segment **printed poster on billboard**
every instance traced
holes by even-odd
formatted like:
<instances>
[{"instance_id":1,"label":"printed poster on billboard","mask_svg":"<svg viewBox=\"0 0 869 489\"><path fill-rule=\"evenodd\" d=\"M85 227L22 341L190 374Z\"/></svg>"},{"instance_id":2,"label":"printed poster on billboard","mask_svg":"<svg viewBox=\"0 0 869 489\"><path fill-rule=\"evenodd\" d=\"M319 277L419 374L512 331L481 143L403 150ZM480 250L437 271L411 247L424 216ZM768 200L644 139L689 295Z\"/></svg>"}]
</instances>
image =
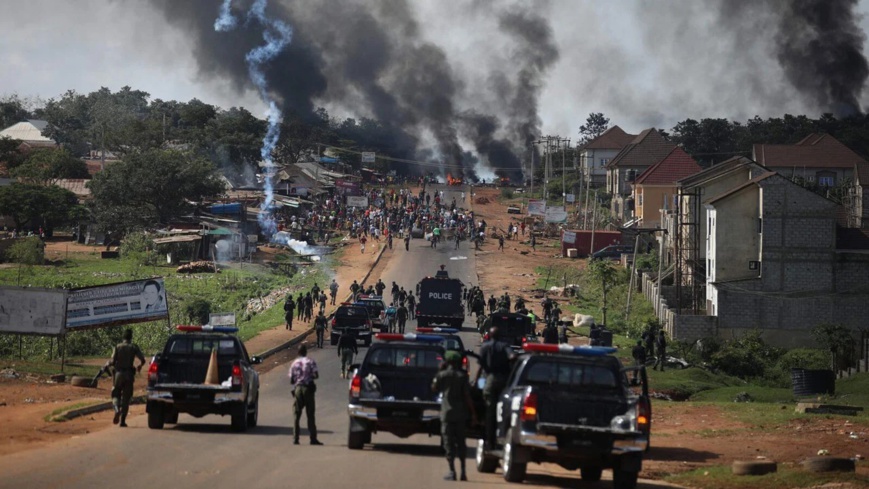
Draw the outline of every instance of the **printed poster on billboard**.
<instances>
[{"instance_id":1,"label":"printed poster on billboard","mask_svg":"<svg viewBox=\"0 0 869 489\"><path fill-rule=\"evenodd\" d=\"M163 278L150 279L70 290L67 299L67 311L66 328L74 330L164 319L168 318L167 298Z\"/></svg>"},{"instance_id":2,"label":"printed poster on billboard","mask_svg":"<svg viewBox=\"0 0 869 489\"><path fill-rule=\"evenodd\" d=\"M66 301L67 291L63 289L48 289L28 287L13 287L2 286L0 290L0 333L9 333L54 336L63 334L64 317L66 312Z\"/></svg>"},{"instance_id":3,"label":"printed poster on billboard","mask_svg":"<svg viewBox=\"0 0 869 489\"><path fill-rule=\"evenodd\" d=\"M576 232L568 231L564 231L563 233L562 242L566 244L575 244L576 240Z\"/></svg>"},{"instance_id":4,"label":"printed poster on billboard","mask_svg":"<svg viewBox=\"0 0 869 489\"><path fill-rule=\"evenodd\" d=\"M545 209L545 222L554 223L558 223L565 222L567 218L567 213L564 206L550 206Z\"/></svg>"},{"instance_id":5,"label":"printed poster on billboard","mask_svg":"<svg viewBox=\"0 0 869 489\"><path fill-rule=\"evenodd\" d=\"M546 204L545 200L537 199L529 199L528 204L527 210L529 215L544 216L546 211Z\"/></svg>"}]
</instances>

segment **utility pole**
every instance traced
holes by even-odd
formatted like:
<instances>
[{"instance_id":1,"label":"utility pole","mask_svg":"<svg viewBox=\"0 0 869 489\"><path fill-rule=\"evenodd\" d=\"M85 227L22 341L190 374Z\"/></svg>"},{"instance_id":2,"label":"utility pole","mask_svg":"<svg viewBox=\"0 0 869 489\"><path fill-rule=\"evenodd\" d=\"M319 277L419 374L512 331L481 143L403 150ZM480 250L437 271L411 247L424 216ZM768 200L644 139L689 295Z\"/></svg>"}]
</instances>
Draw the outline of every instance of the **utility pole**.
<instances>
[{"instance_id":1,"label":"utility pole","mask_svg":"<svg viewBox=\"0 0 869 489\"><path fill-rule=\"evenodd\" d=\"M566 174L565 167L566 151L568 147L569 149L570 139L566 138L560 141L566 142L565 147L562 151L562 206L566 209Z\"/></svg>"}]
</instances>

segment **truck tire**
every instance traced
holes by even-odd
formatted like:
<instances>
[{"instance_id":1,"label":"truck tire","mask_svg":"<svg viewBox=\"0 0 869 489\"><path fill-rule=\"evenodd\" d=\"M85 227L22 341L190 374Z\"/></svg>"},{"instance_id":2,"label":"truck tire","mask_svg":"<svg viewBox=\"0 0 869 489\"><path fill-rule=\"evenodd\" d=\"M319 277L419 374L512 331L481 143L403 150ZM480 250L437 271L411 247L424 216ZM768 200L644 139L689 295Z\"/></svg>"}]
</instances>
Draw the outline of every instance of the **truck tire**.
<instances>
[{"instance_id":1,"label":"truck tire","mask_svg":"<svg viewBox=\"0 0 869 489\"><path fill-rule=\"evenodd\" d=\"M498 458L487 454L484 449L484 440L478 438L477 442L476 455L476 467L479 473L494 473L498 466Z\"/></svg>"},{"instance_id":2,"label":"truck tire","mask_svg":"<svg viewBox=\"0 0 869 489\"><path fill-rule=\"evenodd\" d=\"M367 437L371 433L366 430L364 431L356 431L348 430L348 448L352 450L359 450L363 448Z\"/></svg>"},{"instance_id":3,"label":"truck tire","mask_svg":"<svg viewBox=\"0 0 869 489\"><path fill-rule=\"evenodd\" d=\"M517 454L517 450L522 449L513 444L513 429L511 428L507 434L507 441L504 446L502 466L504 479L508 482L515 483L520 483L524 481L527 469L527 462L516 462Z\"/></svg>"},{"instance_id":4,"label":"truck tire","mask_svg":"<svg viewBox=\"0 0 869 489\"><path fill-rule=\"evenodd\" d=\"M148 427L151 429L161 429L164 427L165 419L165 411L163 406L159 403L147 403L148 419Z\"/></svg>"},{"instance_id":5,"label":"truck tire","mask_svg":"<svg viewBox=\"0 0 869 489\"><path fill-rule=\"evenodd\" d=\"M370 347L372 340L371 336L367 336L363 342L365 347Z\"/></svg>"},{"instance_id":6,"label":"truck tire","mask_svg":"<svg viewBox=\"0 0 869 489\"><path fill-rule=\"evenodd\" d=\"M583 481L590 481L592 482L601 480L602 474L602 468L589 466L590 467L581 467L580 469L581 477Z\"/></svg>"},{"instance_id":7,"label":"truck tire","mask_svg":"<svg viewBox=\"0 0 869 489\"><path fill-rule=\"evenodd\" d=\"M335 346L339 343L338 342L339 337L334 334L330 334L330 342L331 346Z\"/></svg>"},{"instance_id":8,"label":"truck tire","mask_svg":"<svg viewBox=\"0 0 869 489\"><path fill-rule=\"evenodd\" d=\"M637 484L638 472L621 470L622 469L613 468L613 489L635 489Z\"/></svg>"},{"instance_id":9,"label":"truck tire","mask_svg":"<svg viewBox=\"0 0 869 489\"><path fill-rule=\"evenodd\" d=\"M240 432L246 431L248 427L248 404L245 402L233 407L231 415L231 426L233 431Z\"/></svg>"},{"instance_id":10,"label":"truck tire","mask_svg":"<svg viewBox=\"0 0 869 489\"><path fill-rule=\"evenodd\" d=\"M811 457L805 460L802 464L807 471L812 472L855 472L855 464L854 460L847 458L821 456L819 457Z\"/></svg>"},{"instance_id":11,"label":"truck tire","mask_svg":"<svg viewBox=\"0 0 869 489\"><path fill-rule=\"evenodd\" d=\"M175 408L170 408L165 410L164 415L164 419L165 423L170 424L177 424L179 415L179 413Z\"/></svg>"},{"instance_id":12,"label":"truck tire","mask_svg":"<svg viewBox=\"0 0 869 489\"><path fill-rule=\"evenodd\" d=\"M247 417L247 422L248 426L252 428L257 426L258 422L258 398L252 406L248 412Z\"/></svg>"}]
</instances>

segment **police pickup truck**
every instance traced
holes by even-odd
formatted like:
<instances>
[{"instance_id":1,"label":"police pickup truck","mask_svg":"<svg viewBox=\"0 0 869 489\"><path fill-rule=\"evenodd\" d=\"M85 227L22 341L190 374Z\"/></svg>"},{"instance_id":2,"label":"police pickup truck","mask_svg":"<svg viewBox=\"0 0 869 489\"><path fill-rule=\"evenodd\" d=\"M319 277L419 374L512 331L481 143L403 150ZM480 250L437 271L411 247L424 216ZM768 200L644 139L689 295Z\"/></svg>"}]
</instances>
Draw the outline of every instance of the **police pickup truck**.
<instances>
[{"instance_id":1,"label":"police pickup truck","mask_svg":"<svg viewBox=\"0 0 869 489\"><path fill-rule=\"evenodd\" d=\"M418 327L426 327L432 324L443 324L461 330L465 314L462 299L464 284L458 279L450 278L443 265L434 277L427 277L421 280L416 287L418 300L415 313Z\"/></svg>"},{"instance_id":2,"label":"police pickup truck","mask_svg":"<svg viewBox=\"0 0 869 489\"><path fill-rule=\"evenodd\" d=\"M356 335L357 340L362 340L365 346L371 345L372 326L373 325L368 309L363 305L344 302L336 309L333 315L331 323L330 343L333 346L337 345L341 334L348 331L353 331Z\"/></svg>"},{"instance_id":3,"label":"police pickup truck","mask_svg":"<svg viewBox=\"0 0 869 489\"><path fill-rule=\"evenodd\" d=\"M612 468L614 489L631 489L635 487L649 439L651 415L646 376L644 367L623 368L618 359L610 354L615 348L543 344L527 344L523 355L519 357L497 405L497 446L487 450L482 440L477 441L476 464L479 472L494 472L500 461L505 479L510 482L524 481L528 462L553 462L569 470L579 469L583 479L593 481L600 480L603 468ZM636 393L628 381L626 373L635 370L640 374L641 381Z\"/></svg>"},{"instance_id":4,"label":"police pickup truck","mask_svg":"<svg viewBox=\"0 0 869 489\"><path fill-rule=\"evenodd\" d=\"M388 321L385 314L386 306L381 296L360 294L357 298L354 304L364 306L368 311L373 327L381 332L388 332Z\"/></svg>"},{"instance_id":5,"label":"police pickup truck","mask_svg":"<svg viewBox=\"0 0 869 489\"><path fill-rule=\"evenodd\" d=\"M242 341L232 334L238 330L234 327L176 326L178 330L187 333L170 335L162 352L156 355L149 366L146 407L149 429L162 429L165 423L177 423L179 413L187 413L195 417L201 417L209 414L230 415L233 430L242 431L257 425L258 411L259 377L252 365L262 362L258 357L249 357ZM207 383L209 367L217 369L215 383Z\"/></svg>"},{"instance_id":6,"label":"police pickup truck","mask_svg":"<svg viewBox=\"0 0 869 489\"><path fill-rule=\"evenodd\" d=\"M444 339L438 335L377 333L374 341L360 366L354 366L355 373L350 383L348 412L349 416L348 449L360 449L371 441L372 433L383 431L405 438L418 433L439 434L440 403L431 389L431 382L437 373L445 351L443 344Z\"/></svg>"}]
</instances>

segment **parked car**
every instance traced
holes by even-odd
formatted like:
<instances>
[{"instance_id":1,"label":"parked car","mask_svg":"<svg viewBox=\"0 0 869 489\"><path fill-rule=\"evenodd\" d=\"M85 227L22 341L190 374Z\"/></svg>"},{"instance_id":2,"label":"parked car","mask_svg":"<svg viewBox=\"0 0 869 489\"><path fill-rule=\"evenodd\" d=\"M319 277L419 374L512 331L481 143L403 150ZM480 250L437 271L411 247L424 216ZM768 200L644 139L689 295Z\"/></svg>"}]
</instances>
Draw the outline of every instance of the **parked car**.
<instances>
[{"instance_id":1,"label":"parked car","mask_svg":"<svg viewBox=\"0 0 869 489\"><path fill-rule=\"evenodd\" d=\"M622 254L634 253L634 247L630 245L610 245L591 254L591 259L601 259L606 258L611 259L615 258L616 259L620 258Z\"/></svg>"}]
</instances>

